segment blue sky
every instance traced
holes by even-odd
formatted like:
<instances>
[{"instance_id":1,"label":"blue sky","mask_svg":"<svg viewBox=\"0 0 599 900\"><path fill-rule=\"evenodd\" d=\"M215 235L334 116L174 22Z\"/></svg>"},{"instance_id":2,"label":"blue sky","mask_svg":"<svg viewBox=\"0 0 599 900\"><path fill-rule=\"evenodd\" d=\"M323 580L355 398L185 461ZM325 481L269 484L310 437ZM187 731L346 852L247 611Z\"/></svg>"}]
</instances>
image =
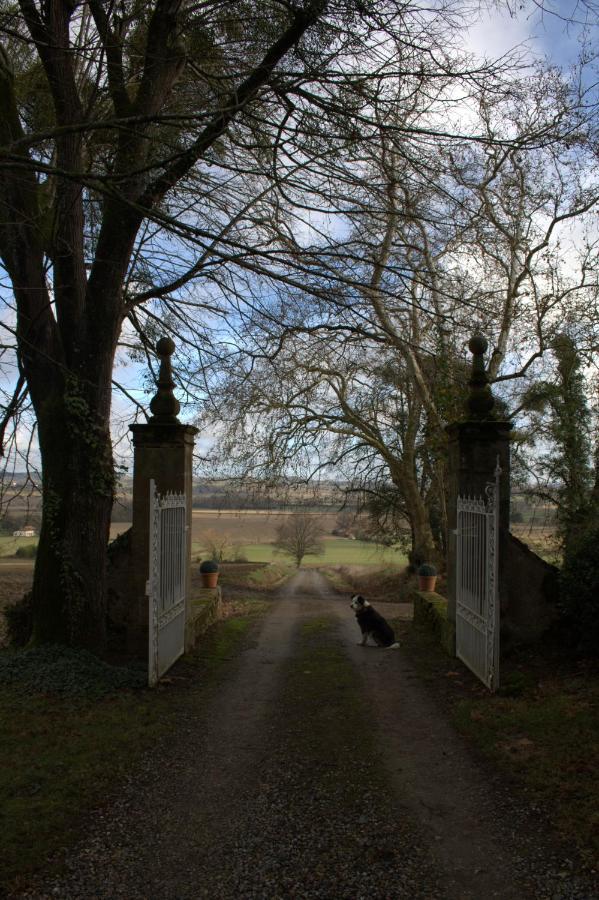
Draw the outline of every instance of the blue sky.
<instances>
[{"instance_id":1,"label":"blue sky","mask_svg":"<svg viewBox=\"0 0 599 900\"><path fill-rule=\"evenodd\" d=\"M496 56L524 43L537 58L547 57L551 62L565 68L575 61L580 49L580 39L584 32L583 23L588 17L584 5L578 0L546 0L543 10L532 0L522 4L517 0L512 0L485 12L478 24L469 30L469 47L490 56ZM590 36L596 40L599 28L595 19L595 24L590 22ZM512 14L509 8L525 6Z\"/></svg>"}]
</instances>

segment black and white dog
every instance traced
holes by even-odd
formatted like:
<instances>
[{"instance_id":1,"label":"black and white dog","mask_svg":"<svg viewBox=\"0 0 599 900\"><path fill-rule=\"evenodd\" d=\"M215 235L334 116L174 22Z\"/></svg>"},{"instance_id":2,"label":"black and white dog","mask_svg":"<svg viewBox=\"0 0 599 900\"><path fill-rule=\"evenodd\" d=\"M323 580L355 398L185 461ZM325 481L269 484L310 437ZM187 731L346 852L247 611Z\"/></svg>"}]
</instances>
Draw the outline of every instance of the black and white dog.
<instances>
[{"instance_id":1,"label":"black and white dog","mask_svg":"<svg viewBox=\"0 0 599 900\"><path fill-rule=\"evenodd\" d=\"M396 640L394 632L389 624L371 605L362 595L353 595L350 605L355 612L357 621L362 633L361 645L366 646L369 635L373 639L376 645L389 649L397 649L401 645Z\"/></svg>"}]
</instances>

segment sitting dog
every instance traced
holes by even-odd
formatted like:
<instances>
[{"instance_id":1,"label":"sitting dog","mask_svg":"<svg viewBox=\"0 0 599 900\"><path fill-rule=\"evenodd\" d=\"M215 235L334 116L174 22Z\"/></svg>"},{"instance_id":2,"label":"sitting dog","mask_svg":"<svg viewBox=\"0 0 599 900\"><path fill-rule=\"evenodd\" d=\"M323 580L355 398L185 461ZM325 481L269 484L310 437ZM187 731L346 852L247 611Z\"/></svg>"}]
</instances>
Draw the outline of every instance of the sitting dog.
<instances>
[{"instance_id":1,"label":"sitting dog","mask_svg":"<svg viewBox=\"0 0 599 900\"><path fill-rule=\"evenodd\" d=\"M371 605L362 595L353 595L350 605L354 611L363 636L360 645L365 646L369 636L373 639L376 645L389 649L397 649L400 645L396 640L394 632L389 624Z\"/></svg>"}]
</instances>

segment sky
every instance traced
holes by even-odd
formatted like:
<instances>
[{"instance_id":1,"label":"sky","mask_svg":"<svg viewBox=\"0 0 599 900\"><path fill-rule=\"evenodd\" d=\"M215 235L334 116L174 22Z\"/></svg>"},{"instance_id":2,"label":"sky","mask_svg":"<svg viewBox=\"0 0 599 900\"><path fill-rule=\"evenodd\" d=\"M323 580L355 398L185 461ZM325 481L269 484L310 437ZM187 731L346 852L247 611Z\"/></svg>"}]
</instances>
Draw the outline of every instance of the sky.
<instances>
[{"instance_id":1,"label":"sky","mask_svg":"<svg viewBox=\"0 0 599 900\"><path fill-rule=\"evenodd\" d=\"M542 10L534 0L505 0L488 9L475 24L463 32L465 48L481 56L496 58L519 46L533 58L546 59L563 68L569 67L578 56L586 8L579 0L545 0L545 8L558 11L562 18ZM141 387L140 367L130 364L125 353L120 352L117 357L115 376L136 399L147 404L152 395L146 395ZM115 438L126 430L126 424L133 420L131 403L117 390L113 402L114 423L113 434ZM119 441L116 451L126 465L131 461L130 449L126 441ZM200 453L209 446L210 439L200 434L197 447ZM596 30L590 34L596 45L599 37ZM186 418L184 409L180 418ZM563 19L575 21L569 24Z\"/></svg>"},{"instance_id":2,"label":"sky","mask_svg":"<svg viewBox=\"0 0 599 900\"><path fill-rule=\"evenodd\" d=\"M524 45L539 58L548 58L552 63L561 67L568 67L576 58L580 48L580 40L584 32L584 22L589 20L584 4L577 0L546 0L543 10L534 0L506 0L483 14L478 22L468 30L468 44L473 50L493 56L498 56L519 45ZM588 33L596 42L598 29L596 25ZM519 7L515 13L509 12L514 6Z\"/></svg>"}]
</instances>

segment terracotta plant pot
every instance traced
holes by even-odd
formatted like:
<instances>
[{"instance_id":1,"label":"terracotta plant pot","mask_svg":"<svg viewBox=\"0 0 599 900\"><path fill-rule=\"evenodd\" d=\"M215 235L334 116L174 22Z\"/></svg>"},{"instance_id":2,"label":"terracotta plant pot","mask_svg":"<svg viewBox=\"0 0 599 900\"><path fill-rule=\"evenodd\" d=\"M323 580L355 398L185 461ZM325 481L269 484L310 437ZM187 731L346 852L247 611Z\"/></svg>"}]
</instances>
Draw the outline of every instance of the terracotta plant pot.
<instances>
[{"instance_id":1,"label":"terracotta plant pot","mask_svg":"<svg viewBox=\"0 0 599 900\"><path fill-rule=\"evenodd\" d=\"M219 575L218 571L213 573L200 573L201 583L203 588L215 588L217 585Z\"/></svg>"},{"instance_id":2,"label":"terracotta plant pot","mask_svg":"<svg viewBox=\"0 0 599 900\"><path fill-rule=\"evenodd\" d=\"M419 585L419 590L427 592L434 592L436 584L437 576L435 575L428 576L418 575Z\"/></svg>"}]
</instances>

